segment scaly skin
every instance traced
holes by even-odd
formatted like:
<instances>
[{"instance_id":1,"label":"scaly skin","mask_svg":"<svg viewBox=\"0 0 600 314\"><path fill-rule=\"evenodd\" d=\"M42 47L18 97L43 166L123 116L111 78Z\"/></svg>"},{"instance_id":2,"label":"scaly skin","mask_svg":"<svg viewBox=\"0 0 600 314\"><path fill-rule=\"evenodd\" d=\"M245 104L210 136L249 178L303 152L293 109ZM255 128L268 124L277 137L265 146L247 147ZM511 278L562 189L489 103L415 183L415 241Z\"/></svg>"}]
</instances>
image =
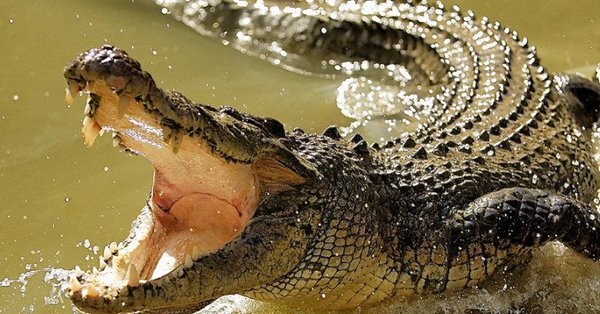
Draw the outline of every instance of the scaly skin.
<instances>
[{"instance_id":1,"label":"scaly skin","mask_svg":"<svg viewBox=\"0 0 600 314\"><path fill-rule=\"evenodd\" d=\"M132 125L121 124L117 108L125 102L133 106L124 115L129 120L137 118L157 128L153 144L162 138L177 157L198 144L228 165L249 165L255 171L260 193L255 212L239 236L212 253L196 256L163 277L134 279L106 283L103 273L118 272L128 260L140 256L138 248L159 220L152 196L133 226L129 239L104 256L109 265L99 274L79 274L71 280L71 299L81 309L108 312L198 309L219 296L238 292L256 299L330 309L350 308L374 303L394 296L435 293L478 285L495 272L523 262L535 248L555 240L592 259L600 260L600 225L598 211L589 205L598 189L599 178L592 154L591 132L600 107L600 85L577 76L551 75L544 70L528 42L502 26L434 6L381 3L379 10L361 7L285 12L218 0L208 19L219 30L251 29L256 42L268 42L281 33L259 31L304 19L280 38L285 49L313 50L317 55L341 52L349 59L363 58L375 62L403 64L415 72L415 80L425 87L442 84L433 106L414 132L387 143L369 146L359 134L347 140L333 126L318 136L297 130L286 132L277 120L260 118L231 109L195 104L176 93L160 90L147 72L122 50L107 46L83 53L64 71L72 94L85 89L91 94L88 116L93 121L84 131L89 142L91 129L107 128L116 131L122 145L142 155L153 155L138 146L132 132L145 132ZM196 26L206 21L203 14L196 15ZM183 177L194 174L176 173Z\"/></svg>"}]
</instances>

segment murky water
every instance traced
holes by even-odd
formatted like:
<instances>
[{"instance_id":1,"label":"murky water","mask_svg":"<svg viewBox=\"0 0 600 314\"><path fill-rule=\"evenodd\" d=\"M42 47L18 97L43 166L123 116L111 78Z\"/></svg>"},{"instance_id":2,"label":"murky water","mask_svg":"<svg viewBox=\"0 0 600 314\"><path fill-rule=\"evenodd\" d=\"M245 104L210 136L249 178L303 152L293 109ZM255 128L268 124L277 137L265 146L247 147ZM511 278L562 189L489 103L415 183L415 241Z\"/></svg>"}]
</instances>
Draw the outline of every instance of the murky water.
<instances>
[{"instance_id":1,"label":"murky water","mask_svg":"<svg viewBox=\"0 0 600 314\"><path fill-rule=\"evenodd\" d=\"M85 148L80 133L83 106L67 107L64 103L64 82L61 69L77 54L88 48L108 43L124 48L141 61L163 86L181 91L194 100L217 105L228 104L256 114L278 117L288 128L297 127L316 132L333 123L344 124L351 122L341 115L335 104L335 90L339 81L304 77L243 55L214 41L204 39L163 13L149 1L113 1L85 0L30 1L2 0L0 6L0 162L0 312L68 313L72 311L71 303L59 295L55 279L45 282L44 278L62 278L61 268L70 269L79 264L85 270L97 264L96 251L111 240L124 238L132 220L143 204L151 183L151 167L143 159L128 157L112 148L111 141L100 139L92 149ZM545 248L521 274L512 278L499 278L484 289L383 305L363 312L450 312L476 308L496 310L510 309L512 303L529 304L531 311L600 311L600 266L574 256L559 246L550 246ZM589 74L596 63L600 62L600 2L593 0L572 2L556 0L546 1L471 0L467 1L448 1L498 20L528 36L537 47L544 63L551 71L578 71ZM244 299L228 298L217 305L246 312L297 312L297 310L252 303Z\"/></svg>"}]
</instances>

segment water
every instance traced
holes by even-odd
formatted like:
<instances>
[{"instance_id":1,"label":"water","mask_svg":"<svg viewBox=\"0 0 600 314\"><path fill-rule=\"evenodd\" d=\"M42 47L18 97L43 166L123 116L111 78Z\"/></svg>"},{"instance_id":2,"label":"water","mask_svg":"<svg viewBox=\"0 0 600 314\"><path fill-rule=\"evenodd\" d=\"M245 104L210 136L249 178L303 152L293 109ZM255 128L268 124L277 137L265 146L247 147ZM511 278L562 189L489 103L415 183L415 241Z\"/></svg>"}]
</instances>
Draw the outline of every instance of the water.
<instances>
[{"instance_id":1,"label":"water","mask_svg":"<svg viewBox=\"0 0 600 314\"><path fill-rule=\"evenodd\" d=\"M71 302L61 297L56 286L66 274L60 269L72 269L77 264L86 270L98 264L94 248L126 236L130 223L143 204L151 184L151 168L144 160L118 153L107 139L101 139L90 149L85 148L80 133L83 106L81 102L72 107L64 105L64 82L61 70L75 55L91 47L111 43L127 50L142 62L162 86L179 90L192 99L217 105L228 104L252 113L277 117L289 128L300 127L312 132L319 132L329 124L347 124L351 121L341 114L335 103L335 91L340 81L304 77L243 55L214 41L204 39L163 13L149 1L31 1L3 0L0 5L0 128L0 253L0 313L34 312L43 313L71 313ZM546 312L577 309L594 310L591 306L600 303L600 266L579 258L557 246L548 246L534 258L532 265L515 278L500 278L485 289L388 304L362 312L417 311L450 312L468 308L507 309L511 303L529 297L532 310L540 302ZM543 62L552 71L580 71L589 75L600 58L599 2L592 0L578 1L576 6L569 2L556 0L546 1L450 1L475 10L479 16L487 15L527 35L537 47ZM254 303L239 298L229 298L216 305L242 312L290 313L298 310Z\"/></svg>"}]
</instances>

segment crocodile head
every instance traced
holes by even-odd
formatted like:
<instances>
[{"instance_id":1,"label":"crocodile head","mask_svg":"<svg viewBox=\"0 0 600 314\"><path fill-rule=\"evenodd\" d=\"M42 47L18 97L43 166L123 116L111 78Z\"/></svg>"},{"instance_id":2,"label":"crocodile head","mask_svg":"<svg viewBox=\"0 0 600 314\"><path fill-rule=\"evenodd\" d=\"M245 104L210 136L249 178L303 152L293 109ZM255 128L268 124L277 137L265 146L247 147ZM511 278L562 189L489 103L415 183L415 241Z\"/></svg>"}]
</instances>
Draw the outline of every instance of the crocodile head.
<instances>
[{"instance_id":1,"label":"crocodile head","mask_svg":"<svg viewBox=\"0 0 600 314\"><path fill-rule=\"evenodd\" d=\"M228 108L217 109L193 103L178 93L158 89L151 76L123 51L109 46L81 53L64 71L68 83L67 102L73 102L73 96L83 91L88 94L82 131L87 145L92 145L97 136L105 131L113 133L114 145L148 159L155 167L153 188L146 205L133 224L129 237L120 243L113 243L104 249L99 272L76 272L70 279L68 293L75 304L82 309L111 312L198 307L222 295L245 291L273 281L287 272L299 262L321 213L301 210L308 202L303 193L319 181L313 165L296 152L281 123L272 119L259 118Z\"/></svg>"}]
</instances>

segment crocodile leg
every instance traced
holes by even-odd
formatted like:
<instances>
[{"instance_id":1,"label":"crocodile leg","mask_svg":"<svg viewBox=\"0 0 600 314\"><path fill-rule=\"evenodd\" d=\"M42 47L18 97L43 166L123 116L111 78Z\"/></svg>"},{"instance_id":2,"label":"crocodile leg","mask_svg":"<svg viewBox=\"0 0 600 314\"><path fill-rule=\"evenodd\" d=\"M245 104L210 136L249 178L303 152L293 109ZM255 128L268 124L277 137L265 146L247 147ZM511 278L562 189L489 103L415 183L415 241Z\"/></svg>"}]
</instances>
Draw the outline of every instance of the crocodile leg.
<instances>
[{"instance_id":1,"label":"crocodile leg","mask_svg":"<svg viewBox=\"0 0 600 314\"><path fill-rule=\"evenodd\" d=\"M531 249L542 245L550 241L557 240L580 253L595 260L600 260L600 216L597 210L572 198L559 194L536 189L516 188L509 188L487 194L470 203L466 208L456 211L447 224L448 271L446 285L446 289L454 289L477 284L493 273L497 268L514 265L528 256Z\"/></svg>"}]
</instances>

